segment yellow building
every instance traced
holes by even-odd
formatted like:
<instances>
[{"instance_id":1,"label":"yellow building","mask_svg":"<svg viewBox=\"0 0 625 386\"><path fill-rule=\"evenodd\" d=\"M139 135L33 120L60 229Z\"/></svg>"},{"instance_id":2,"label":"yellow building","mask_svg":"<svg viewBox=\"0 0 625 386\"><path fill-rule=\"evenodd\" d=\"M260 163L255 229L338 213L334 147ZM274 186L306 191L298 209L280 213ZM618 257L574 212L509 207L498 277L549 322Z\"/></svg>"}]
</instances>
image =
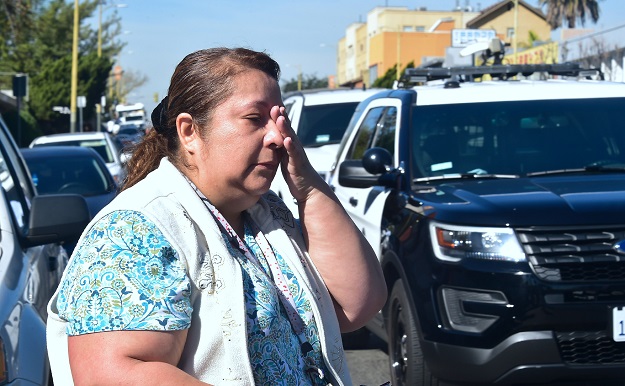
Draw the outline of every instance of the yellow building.
<instances>
[{"instance_id":1,"label":"yellow building","mask_svg":"<svg viewBox=\"0 0 625 386\"><path fill-rule=\"evenodd\" d=\"M377 7L368 12L366 23L355 23L347 27L345 35L338 43L337 58L337 85L359 87L364 84L368 87L377 79L399 63L399 68L403 70L410 61L417 67L435 59L440 60L446 56L446 51L452 44L453 32L463 29L493 30L496 36L512 46L515 27L518 31L517 43L519 48L528 46L530 30L540 40L548 40L551 30L541 10L530 6L525 0L505 0L491 6L480 12L475 12L469 7L458 7L451 11L430 11L423 8L411 10L406 7ZM518 1L519 9L515 12L514 4Z\"/></svg>"},{"instance_id":2,"label":"yellow building","mask_svg":"<svg viewBox=\"0 0 625 386\"><path fill-rule=\"evenodd\" d=\"M545 16L539 8L535 8L523 0L518 0L518 11L515 11L515 6L516 0L506 0L495 4L487 8L478 16L467 23L467 28L474 29L490 29L495 30L501 39L513 48L515 43L514 34L516 28L517 32L517 48L529 48L530 37L530 33L534 34L537 38L537 40L546 41L550 39L551 28L547 22Z\"/></svg>"}]
</instances>

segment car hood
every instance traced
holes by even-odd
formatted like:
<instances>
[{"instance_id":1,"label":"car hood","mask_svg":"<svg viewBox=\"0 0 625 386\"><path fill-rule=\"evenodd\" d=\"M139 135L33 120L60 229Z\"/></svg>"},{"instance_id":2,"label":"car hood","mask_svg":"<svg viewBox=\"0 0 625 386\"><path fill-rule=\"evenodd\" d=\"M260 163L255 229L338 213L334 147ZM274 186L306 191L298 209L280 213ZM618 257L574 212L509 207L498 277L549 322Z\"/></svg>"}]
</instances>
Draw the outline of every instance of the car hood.
<instances>
[{"instance_id":1,"label":"car hood","mask_svg":"<svg viewBox=\"0 0 625 386\"><path fill-rule=\"evenodd\" d=\"M339 144L331 144L318 147L306 147L305 151L309 160L316 171L320 173L327 173L330 169L335 160L336 156L339 146Z\"/></svg>"},{"instance_id":2,"label":"car hood","mask_svg":"<svg viewBox=\"0 0 625 386\"><path fill-rule=\"evenodd\" d=\"M595 175L507 179L469 180L457 180L444 182L429 191L415 190L413 198L423 203L421 207L427 216L451 223L498 226L555 226L564 225L623 224L625 220L625 174Z\"/></svg>"}]
</instances>

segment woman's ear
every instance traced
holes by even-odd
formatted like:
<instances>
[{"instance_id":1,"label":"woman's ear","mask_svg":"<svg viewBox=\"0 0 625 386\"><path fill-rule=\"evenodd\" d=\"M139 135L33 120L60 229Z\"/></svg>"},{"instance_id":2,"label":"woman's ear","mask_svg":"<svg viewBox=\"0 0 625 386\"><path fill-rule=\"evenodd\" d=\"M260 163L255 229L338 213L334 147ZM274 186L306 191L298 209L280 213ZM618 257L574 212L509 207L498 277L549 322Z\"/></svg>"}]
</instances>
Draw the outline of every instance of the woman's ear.
<instances>
[{"instance_id":1,"label":"woman's ear","mask_svg":"<svg viewBox=\"0 0 625 386\"><path fill-rule=\"evenodd\" d=\"M200 137L193 123L193 120L191 115L187 113L182 113L177 116L176 121L176 127L180 142L183 148L187 150L191 154L196 153L199 149L200 141Z\"/></svg>"}]
</instances>

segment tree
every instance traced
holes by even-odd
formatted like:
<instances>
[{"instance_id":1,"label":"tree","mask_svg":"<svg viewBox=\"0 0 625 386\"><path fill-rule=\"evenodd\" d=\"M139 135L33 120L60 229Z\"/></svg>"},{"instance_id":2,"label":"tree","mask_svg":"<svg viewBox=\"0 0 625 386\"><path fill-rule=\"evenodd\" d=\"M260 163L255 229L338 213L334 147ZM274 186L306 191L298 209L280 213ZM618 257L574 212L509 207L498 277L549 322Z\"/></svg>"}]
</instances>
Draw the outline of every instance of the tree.
<instances>
[{"instance_id":1,"label":"tree","mask_svg":"<svg viewBox=\"0 0 625 386\"><path fill-rule=\"evenodd\" d=\"M528 34L528 40L525 42L519 42L518 45L519 48L528 49L534 47L535 43L539 41L541 39L540 38L536 32L530 30Z\"/></svg>"},{"instance_id":2,"label":"tree","mask_svg":"<svg viewBox=\"0 0 625 386\"><path fill-rule=\"evenodd\" d=\"M131 92L146 84L148 77L136 71L130 70L124 70L119 81L114 80L114 83L110 85L111 87L108 94L111 101L117 101L120 103L130 103L135 101L129 101L128 97Z\"/></svg>"},{"instance_id":3,"label":"tree","mask_svg":"<svg viewBox=\"0 0 625 386\"><path fill-rule=\"evenodd\" d=\"M310 75L302 75L301 89L304 90L308 89L327 88L328 86L328 80L324 79L316 78L318 77L314 74ZM283 92L297 91L298 89L299 80L296 78L292 78L284 83L282 89Z\"/></svg>"},{"instance_id":4,"label":"tree","mask_svg":"<svg viewBox=\"0 0 625 386\"><path fill-rule=\"evenodd\" d=\"M387 70L383 77L378 78L373 82L372 87L388 88L392 88L394 83L397 78L397 64ZM402 78L407 68L414 68L414 61L409 62L401 73Z\"/></svg>"},{"instance_id":5,"label":"tree","mask_svg":"<svg viewBox=\"0 0 625 386\"><path fill-rule=\"evenodd\" d=\"M561 28L564 20L568 28L575 28L577 19L581 22L583 27L588 15L595 24L598 21L600 12L598 0L538 0L541 7L547 7L547 21L553 30Z\"/></svg>"},{"instance_id":6,"label":"tree","mask_svg":"<svg viewBox=\"0 0 625 386\"><path fill-rule=\"evenodd\" d=\"M70 86L74 4L65 0L3 0L0 6L0 71L7 73L26 73L29 77L29 98L25 111L33 116L40 128L46 132L61 132L69 130L69 118L51 110L55 106L70 106ZM121 52L124 44L115 39L121 32L120 18L116 12L102 23L103 38L102 57L97 57L97 30L90 25L83 24L84 20L91 18L102 0L81 0L79 7L80 20L78 74L78 95L87 96L87 107L83 112L86 121L95 115L95 104L100 102L100 95L105 95L108 77L113 65L113 57ZM10 88L11 77L5 77L0 80L2 88Z\"/></svg>"}]
</instances>

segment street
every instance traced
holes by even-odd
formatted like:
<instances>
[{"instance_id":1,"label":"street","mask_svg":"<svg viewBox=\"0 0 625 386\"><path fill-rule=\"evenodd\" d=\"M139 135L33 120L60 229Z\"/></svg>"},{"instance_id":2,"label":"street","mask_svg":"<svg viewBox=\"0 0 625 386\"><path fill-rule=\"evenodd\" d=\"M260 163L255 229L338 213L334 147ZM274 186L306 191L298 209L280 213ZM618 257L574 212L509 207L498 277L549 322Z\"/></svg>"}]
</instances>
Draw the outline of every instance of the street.
<instances>
[{"instance_id":1,"label":"street","mask_svg":"<svg viewBox=\"0 0 625 386\"><path fill-rule=\"evenodd\" d=\"M351 349L348 347L345 348L347 360L350 369L353 385L358 386L362 385L369 386L379 386L390 380L388 356L386 352L386 343L373 334L371 334L365 347L361 349Z\"/></svg>"}]
</instances>

